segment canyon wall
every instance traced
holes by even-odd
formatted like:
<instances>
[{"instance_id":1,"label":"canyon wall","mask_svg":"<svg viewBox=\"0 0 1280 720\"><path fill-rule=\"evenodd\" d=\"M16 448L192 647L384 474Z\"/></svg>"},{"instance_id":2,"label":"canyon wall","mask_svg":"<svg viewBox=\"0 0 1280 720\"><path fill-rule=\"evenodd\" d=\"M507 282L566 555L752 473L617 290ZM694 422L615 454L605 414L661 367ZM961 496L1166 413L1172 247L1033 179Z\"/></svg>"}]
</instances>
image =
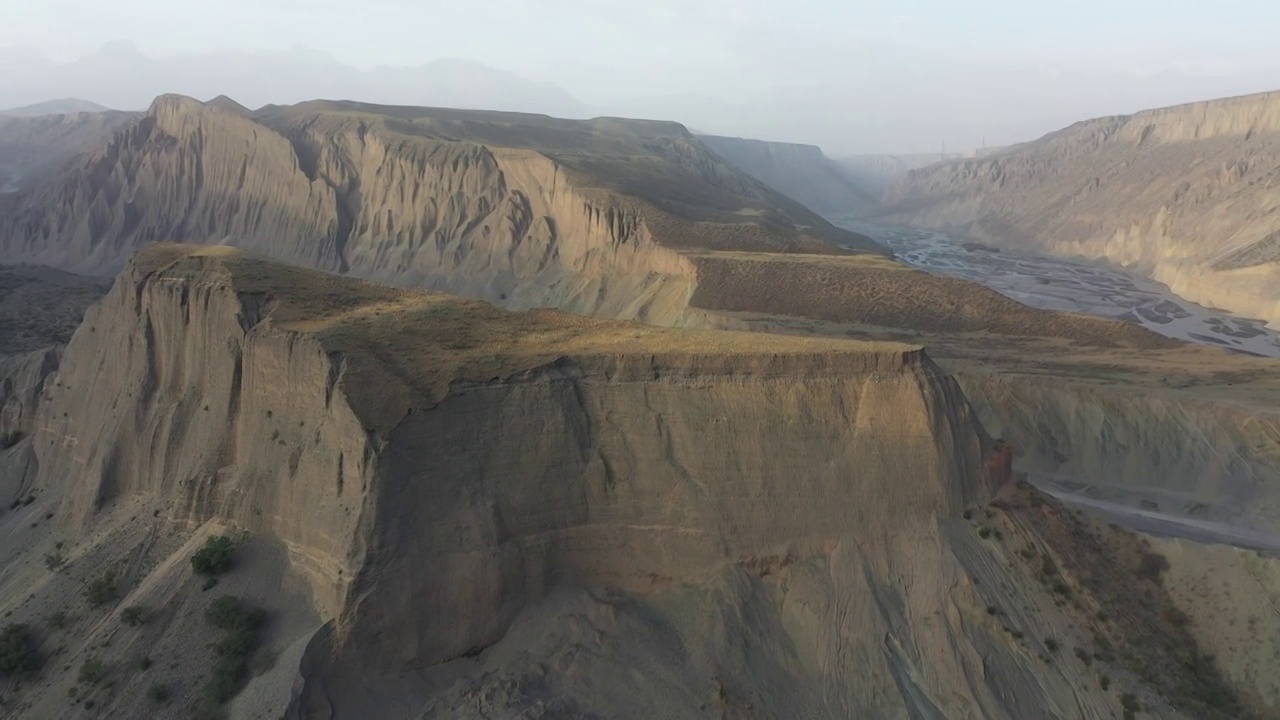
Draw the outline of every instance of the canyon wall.
<instances>
[{"instance_id":1,"label":"canyon wall","mask_svg":"<svg viewBox=\"0 0 1280 720\"><path fill-rule=\"evenodd\" d=\"M875 222L895 222L955 232L1004 246L1061 255L1103 259L1137 268L1192 301L1276 323L1280 320L1280 229L1280 183L1280 92L1197 103L1082 122L1034 141L979 158L949 161L910 173L889 192Z\"/></svg>"}]
</instances>

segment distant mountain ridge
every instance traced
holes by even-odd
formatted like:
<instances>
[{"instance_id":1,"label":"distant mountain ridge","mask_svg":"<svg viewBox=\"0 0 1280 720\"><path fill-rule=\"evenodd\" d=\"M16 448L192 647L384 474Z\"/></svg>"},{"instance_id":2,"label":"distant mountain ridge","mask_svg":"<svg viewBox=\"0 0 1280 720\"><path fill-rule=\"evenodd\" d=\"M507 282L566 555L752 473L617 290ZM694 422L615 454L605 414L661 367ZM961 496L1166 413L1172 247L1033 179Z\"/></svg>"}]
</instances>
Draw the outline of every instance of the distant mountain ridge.
<instances>
[{"instance_id":1,"label":"distant mountain ridge","mask_svg":"<svg viewBox=\"0 0 1280 720\"><path fill-rule=\"evenodd\" d=\"M878 197L842 173L840 168L817 146L811 145L709 135L699 135L700 141L730 162L782 193L821 213L863 213L878 205Z\"/></svg>"},{"instance_id":2,"label":"distant mountain ridge","mask_svg":"<svg viewBox=\"0 0 1280 720\"><path fill-rule=\"evenodd\" d=\"M0 116L13 117L32 117L48 115L79 113L92 113L105 112L111 109L93 102L76 98L61 98L8 109L0 111Z\"/></svg>"},{"instance_id":3,"label":"distant mountain ridge","mask_svg":"<svg viewBox=\"0 0 1280 720\"><path fill-rule=\"evenodd\" d=\"M352 97L371 102L542 113L562 117L585 117L594 113L562 88L468 60L445 58L417 66L359 69L344 64L324 52L300 47L278 52L251 53L239 51L187 54L161 59L149 57L128 41L114 41L86 57L67 63L52 63L36 55L13 52L0 53L0 74L7 79L0 87L0 107L39 104L51 96L82 98L94 104L129 110L145 109L154 97L168 92L206 99L229 93L248 107L301 102L319 97L338 98Z\"/></svg>"}]
</instances>

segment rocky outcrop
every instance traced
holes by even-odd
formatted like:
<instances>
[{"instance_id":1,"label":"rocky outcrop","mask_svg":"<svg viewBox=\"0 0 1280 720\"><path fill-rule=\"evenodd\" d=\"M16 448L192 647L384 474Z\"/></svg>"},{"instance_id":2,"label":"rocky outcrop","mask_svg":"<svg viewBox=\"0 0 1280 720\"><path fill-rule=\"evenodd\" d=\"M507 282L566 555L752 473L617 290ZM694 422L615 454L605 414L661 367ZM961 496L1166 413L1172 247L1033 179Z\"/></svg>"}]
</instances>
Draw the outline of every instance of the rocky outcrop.
<instances>
[{"instance_id":1,"label":"rocky outcrop","mask_svg":"<svg viewBox=\"0 0 1280 720\"><path fill-rule=\"evenodd\" d=\"M842 174L840 168L817 146L708 135L699 135L698 140L730 162L780 192L823 214L863 214L878 204L878 192L871 192Z\"/></svg>"},{"instance_id":2,"label":"rocky outcrop","mask_svg":"<svg viewBox=\"0 0 1280 720\"><path fill-rule=\"evenodd\" d=\"M675 249L701 247L841 252L841 245L880 251L869 239L841 230L720 160L676 124L618 120L564 121L538 116L316 102L292 107L268 107L253 117L225 102L203 103L177 96L164 96L140 119L55 180L19 197L7 220L0 218L0 256L87 272L114 273L137 248L160 241L226 242L295 264L488 300L517 310L549 305L572 311L678 325L695 282L692 267Z\"/></svg>"},{"instance_id":3,"label":"rocky outcrop","mask_svg":"<svg viewBox=\"0 0 1280 720\"><path fill-rule=\"evenodd\" d=\"M502 640L518 617L558 587L601 587L642 596L686 587L731 567L758 567L855 552L842 561L878 574L909 526L927 534L912 551L939 552L936 523L989 496L985 436L956 386L915 347L628 326L547 312L518 316L450 297L410 293L248 259L230 250L159 247L139 256L77 332L41 408L31 442L40 466L39 491L62 498L58 521L77 537L90 537L100 515L136 496L156 497L173 520L197 524L216 518L283 541L293 566L307 578L320 616L333 620L333 666L314 678L340 699L344 662L391 672L462 658ZM886 709L906 702L892 679L900 661L933 678L917 691L946 705L949 692L988 694L986 689L942 690L967 661L965 643L908 622L891 630L902 644L926 643L943 654L894 659L876 652L866 686ZM875 581L886 602L939 603L941 585L900 586L890 573Z\"/></svg>"},{"instance_id":4,"label":"rocky outcrop","mask_svg":"<svg viewBox=\"0 0 1280 720\"><path fill-rule=\"evenodd\" d=\"M1130 116L1094 119L986 157L948 162L909 174L889 193L878 219L958 232L986 241L1043 252L1099 258L1138 268L1192 301L1280 323L1280 226L1273 211L1280 193L1273 179L1280 170L1280 93L1268 93L1147 111Z\"/></svg>"}]
</instances>

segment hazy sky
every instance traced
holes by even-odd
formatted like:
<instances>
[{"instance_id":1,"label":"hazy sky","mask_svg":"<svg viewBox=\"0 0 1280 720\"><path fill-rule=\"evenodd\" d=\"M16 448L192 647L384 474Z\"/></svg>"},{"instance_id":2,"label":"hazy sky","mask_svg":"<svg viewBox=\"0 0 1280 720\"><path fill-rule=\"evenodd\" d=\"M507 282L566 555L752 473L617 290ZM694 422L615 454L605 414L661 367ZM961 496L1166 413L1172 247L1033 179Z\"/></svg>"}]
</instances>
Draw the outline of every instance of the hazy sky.
<instances>
[{"instance_id":1,"label":"hazy sky","mask_svg":"<svg viewBox=\"0 0 1280 720\"><path fill-rule=\"evenodd\" d=\"M281 51L301 44L358 67L418 65L443 57L471 59L533 79L554 82L588 105L621 114L680 114L687 124L710 123L712 132L767 132L784 139L840 144L842 151L933 149L948 131L918 115L931 112L958 116L952 146L1018 140L1074 119L1140 109L1146 101L1162 104L1280 87L1280 6L1273 0L1083 0L1051 3L1023 0L900 0L894 3L839 0L227 0L192 2L177 0L0 0L0 47L28 47L61 62L83 56L113 39L129 39L149 55L230 50ZM860 114L849 121L858 138L842 135L840 118L800 118L794 126L783 122L784 103L806 113Z\"/></svg>"}]
</instances>

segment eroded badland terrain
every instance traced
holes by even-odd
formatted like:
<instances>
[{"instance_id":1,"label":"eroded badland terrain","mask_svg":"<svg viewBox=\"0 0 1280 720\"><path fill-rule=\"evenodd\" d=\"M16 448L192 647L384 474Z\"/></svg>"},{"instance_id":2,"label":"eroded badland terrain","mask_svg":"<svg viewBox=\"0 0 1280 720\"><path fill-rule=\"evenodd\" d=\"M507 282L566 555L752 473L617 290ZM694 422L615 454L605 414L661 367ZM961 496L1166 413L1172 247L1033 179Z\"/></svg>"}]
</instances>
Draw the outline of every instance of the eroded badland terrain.
<instances>
[{"instance_id":1,"label":"eroded badland terrain","mask_svg":"<svg viewBox=\"0 0 1280 720\"><path fill-rule=\"evenodd\" d=\"M836 227L805 204L838 203L838 166L807 147L699 137L677 124L319 102L255 110L164 95L144 115L11 118L23 179L0 197L0 718L1280 718L1280 367L1276 360L1178 341L1124 321L1035 308L967 279L925 273L867 236ZM887 207L869 190L826 212L905 213L906 197L950 172L959 176L1032 150L915 170L889 191ZM996 202L947 174L947 208ZM1254 143L1272 132L1264 115L1234 124ZM1154 130L1131 152L1164 151Z\"/></svg>"}]
</instances>

